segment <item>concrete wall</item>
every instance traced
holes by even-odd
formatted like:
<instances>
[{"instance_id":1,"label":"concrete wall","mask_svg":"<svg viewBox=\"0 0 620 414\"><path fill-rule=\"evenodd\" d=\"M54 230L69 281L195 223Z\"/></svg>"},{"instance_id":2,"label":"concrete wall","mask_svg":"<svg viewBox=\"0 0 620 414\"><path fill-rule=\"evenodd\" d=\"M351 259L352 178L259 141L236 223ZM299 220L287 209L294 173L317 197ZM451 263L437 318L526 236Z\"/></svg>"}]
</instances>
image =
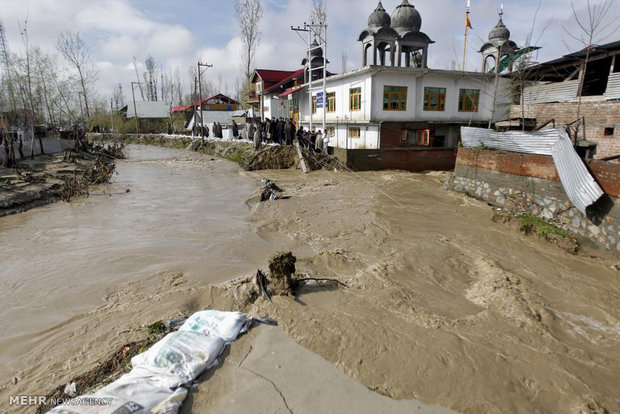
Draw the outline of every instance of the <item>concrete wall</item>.
<instances>
[{"instance_id":1,"label":"concrete wall","mask_svg":"<svg viewBox=\"0 0 620 414\"><path fill-rule=\"evenodd\" d=\"M580 117L585 117L586 127L586 139L598 143L595 158L602 158L614 155L620 154L620 101L607 101L602 97L584 97L580 109ZM578 103L570 102L546 103L530 105L526 105L523 113L520 105L512 105L511 110L511 118L517 118L523 115L527 118L536 118L539 124L555 118L556 124L565 125L576 120ZM613 135L605 135L605 128L614 128Z\"/></svg>"},{"instance_id":2,"label":"concrete wall","mask_svg":"<svg viewBox=\"0 0 620 414\"><path fill-rule=\"evenodd\" d=\"M459 148L453 177L447 185L449 189L465 193L494 205L513 211L523 211L549 220L572 232L588 238L601 247L620 255L620 168L620 164L598 161L592 161L589 166L595 178L606 192L608 197L589 210L589 218L580 213L570 202L559 179L551 156L524 154L503 151Z\"/></svg>"},{"instance_id":3,"label":"concrete wall","mask_svg":"<svg viewBox=\"0 0 620 414\"><path fill-rule=\"evenodd\" d=\"M415 172L428 171L450 171L454 168L456 157L456 150L450 149L435 148L431 149L422 148L408 149L403 148L366 150L346 150L339 148L333 148L334 156L335 156L353 170L361 171L374 170L397 169Z\"/></svg>"}]
</instances>

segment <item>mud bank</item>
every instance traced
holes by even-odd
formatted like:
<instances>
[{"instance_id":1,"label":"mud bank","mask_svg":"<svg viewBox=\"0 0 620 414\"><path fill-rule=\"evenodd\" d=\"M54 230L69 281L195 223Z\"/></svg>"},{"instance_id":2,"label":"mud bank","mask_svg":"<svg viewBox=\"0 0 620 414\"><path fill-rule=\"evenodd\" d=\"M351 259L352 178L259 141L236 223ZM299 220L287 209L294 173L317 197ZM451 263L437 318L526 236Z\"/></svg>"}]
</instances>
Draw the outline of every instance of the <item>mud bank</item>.
<instances>
[{"instance_id":1,"label":"mud bank","mask_svg":"<svg viewBox=\"0 0 620 414\"><path fill-rule=\"evenodd\" d=\"M109 285L103 305L28 335L29 351L20 355L28 364L0 386L0 401L12 394L44 394L89 370L125 344L148 337L148 325L158 320L171 320L204 308L247 311L251 316L271 316L295 342L378 394L400 400L418 399L465 413L536 412L596 413L620 411L617 389L620 378L620 273L612 266L618 260L610 256L574 255L540 239L526 236L492 220L493 212L486 204L442 188L450 176L443 173L417 174L390 171L353 174L318 171L305 175L293 170L240 173L259 192L260 178L270 178L291 198L269 202L248 202L250 228L230 243L220 235L217 242L227 249L215 252L176 252L173 259L186 263L205 262L193 270L203 277L167 269L123 283L120 277ZM221 407L238 407L251 400L254 412L316 412L316 400L322 398L313 387L291 388L286 375L292 375L290 355L305 355L292 345L283 348L258 331L232 345L220 368L203 376L183 407L183 412L220 412ZM296 274L338 279L348 288L308 283L297 295L247 301L253 273L229 269L228 276L245 275L234 280L215 284L207 281L213 271L203 269L218 262L228 267L240 263L267 270L266 258L247 255L257 250L280 250L283 243L296 255ZM220 173L215 180L202 178L203 185L214 185L231 175L230 162L206 160L207 178ZM202 239L209 235L209 214L199 215L193 209L188 216L178 216L175 221L203 229ZM273 398L253 398L231 390L266 390ZM223 257L233 244L239 246L233 258ZM191 199L203 206L204 202L193 187ZM123 257L114 256L114 262L133 260L131 251ZM206 194L207 200L221 190L212 187ZM272 367L258 367L260 361L273 361ZM325 370L324 384L335 377ZM337 389L342 394L347 388L340 382ZM275 351L282 352L282 358L272 359ZM153 214L167 206L155 206Z\"/></svg>"},{"instance_id":2,"label":"mud bank","mask_svg":"<svg viewBox=\"0 0 620 414\"><path fill-rule=\"evenodd\" d=\"M21 160L17 169L0 167L0 217L26 211L33 208L63 200L69 201L73 198L88 194L88 185L99 184L108 180L114 169L112 159L100 159L100 155L71 151L68 156L61 154L39 156L32 160ZM100 172L102 177L96 177Z\"/></svg>"},{"instance_id":3,"label":"mud bank","mask_svg":"<svg viewBox=\"0 0 620 414\"><path fill-rule=\"evenodd\" d=\"M254 145L248 140L229 140L208 138L203 141L199 138L195 139L190 136L146 134L142 135L132 134L89 134L89 138L97 141L130 144L153 145L166 148L181 149L198 152L202 154L223 158L236 163L243 169L247 171L300 168L298 164L298 156L295 148L291 146L269 145L263 145L259 151L254 151ZM302 148L302 153L308 165L311 170L328 169L340 169L344 167L337 158L315 153Z\"/></svg>"}]
</instances>

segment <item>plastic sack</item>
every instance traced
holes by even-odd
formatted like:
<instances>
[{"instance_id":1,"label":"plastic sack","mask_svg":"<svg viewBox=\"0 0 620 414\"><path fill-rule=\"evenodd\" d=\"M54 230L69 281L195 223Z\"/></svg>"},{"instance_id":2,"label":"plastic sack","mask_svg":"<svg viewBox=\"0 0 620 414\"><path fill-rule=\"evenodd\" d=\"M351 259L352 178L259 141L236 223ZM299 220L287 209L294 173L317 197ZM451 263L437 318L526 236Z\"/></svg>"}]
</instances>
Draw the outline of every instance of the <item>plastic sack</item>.
<instances>
[{"instance_id":1,"label":"plastic sack","mask_svg":"<svg viewBox=\"0 0 620 414\"><path fill-rule=\"evenodd\" d=\"M131 361L134 369L139 368L162 377L158 381L166 381L170 388L180 385L190 383L206 369L213 365L226 344L222 338L215 336L205 336L197 332L179 331L169 334L146 351L133 357Z\"/></svg>"},{"instance_id":2,"label":"plastic sack","mask_svg":"<svg viewBox=\"0 0 620 414\"><path fill-rule=\"evenodd\" d=\"M71 399L66 403L54 408L47 413L51 414L151 414L152 411L137 403L124 398L95 394L97 395L85 395Z\"/></svg>"},{"instance_id":3,"label":"plastic sack","mask_svg":"<svg viewBox=\"0 0 620 414\"><path fill-rule=\"evenodd\" d=\"M178 331L188 331L200 333L207 336L217 336L222 338L227 343L233 342L241 332L247 329L247 314L240 312L228 312L212 310L206 310L197 312L190 316Z\"/></svg>"},{"instance_id":4,"label":"plastic sack","mask_svg":"<svg viewBox=\"0 0 620 414\"><path fill-rule=\"evenodd\" d=\"M187 394L187 389L176 384L169 378L161 376L155 376L148 370L141 368L135 368L129 373L124 375L112 383L98 391L95 396L111 396L126 399L135 402L148 409L153 413L176 413L182 404Z\"/></svg>"}]
</instances>

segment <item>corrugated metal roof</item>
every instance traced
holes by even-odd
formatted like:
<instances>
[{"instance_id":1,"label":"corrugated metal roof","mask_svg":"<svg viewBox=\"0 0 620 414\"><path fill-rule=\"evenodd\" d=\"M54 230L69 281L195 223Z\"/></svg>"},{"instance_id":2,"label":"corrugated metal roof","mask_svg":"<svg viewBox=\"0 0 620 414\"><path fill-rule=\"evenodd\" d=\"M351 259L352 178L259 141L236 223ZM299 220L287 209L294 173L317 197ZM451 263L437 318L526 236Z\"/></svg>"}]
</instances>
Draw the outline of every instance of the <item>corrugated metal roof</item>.
<instances>
[{"instance_id":1,"label":"corrugated metal roof","mask_svg":"<svg viewBox=\"0 0 620 414\"><path fill-rule=\"evenodd\" d=\"M587 207L597 201L604 193L589 172L575 151L571 141L566 132L560 129L550 129L531 133L518 131L498 132L488 129L461 127L462 144L467 148L478 147L483 145L488 148L523 153L547 155L552 155L560 179L568 197L578 210L585 215Z\"/></svg>"},{"instance_id":2,"label":"corrugated metal roof","mask_svg":"<svg viewBox=\"0 0 620 414\"><path fill-rule=\"evenodd\" d=\"M135 103L135 109L138 115L138 118L149 119L160 119L169 117L170 113L170 106L163 102L157 101L140 101ZM133 101L127 105L127 118L135 118L134 105Z\"/></svg>"},{"instance_id":3,"label":"corrugated metal roof","mask_svg":"<svg viewBox=\"0 0 620 414\"><path fill-rule=\"evenodd\" d=\"M523 93L524 101L527 104L547 103L556 102L575 102L577 99L577 93L579 85L579 80L569 80L571 81L549 83L549 84L531 86L525 88Z\"/></svg>"},{"instance_id":4,"label":"corrugated metal roof","mask_svg":"<svg viewBox=\"0 0 620 414\"><path fill-rule=\"evenodd\" d=\"M606 99L620 99L620 73L610 73L608 81L607 88L604 94Z\"/></svg>"}]
</instances>

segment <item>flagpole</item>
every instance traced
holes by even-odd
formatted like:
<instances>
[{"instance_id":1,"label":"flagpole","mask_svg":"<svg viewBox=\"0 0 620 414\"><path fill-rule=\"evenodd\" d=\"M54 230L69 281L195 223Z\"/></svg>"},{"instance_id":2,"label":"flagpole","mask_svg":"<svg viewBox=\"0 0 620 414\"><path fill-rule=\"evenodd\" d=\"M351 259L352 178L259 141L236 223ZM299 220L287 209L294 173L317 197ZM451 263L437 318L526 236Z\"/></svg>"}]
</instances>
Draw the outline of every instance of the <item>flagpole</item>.
<instances>
[{"instance_id":1,"label":"flagpole","mask_svg":"<svg viewBox=\"0 0 620 414\"><path fill-rule=\"evenodd\" d=\"M466 13L465 17L466 17L465 21L464 40L463 60L462 65L462 71L465 71L466 57L467 38L468 32L467 30L469 26L470 1L470 0L467 1Z\"/></svg>"}]
</instances>

